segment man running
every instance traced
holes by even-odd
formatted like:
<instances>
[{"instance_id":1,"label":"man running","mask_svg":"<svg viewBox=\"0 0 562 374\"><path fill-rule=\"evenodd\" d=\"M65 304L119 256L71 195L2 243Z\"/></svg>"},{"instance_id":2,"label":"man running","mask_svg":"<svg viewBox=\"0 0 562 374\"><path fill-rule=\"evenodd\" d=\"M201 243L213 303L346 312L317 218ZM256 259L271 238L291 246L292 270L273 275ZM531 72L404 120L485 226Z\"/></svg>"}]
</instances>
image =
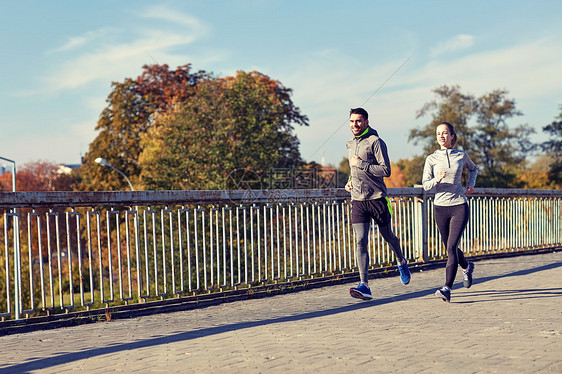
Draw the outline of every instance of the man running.
<instances>
[{"instance_id":1,"label":"man running","mask_svg":"<svg viewBox=\"0 0 562 374\"><path fill-rule=\"evenodd\" d=\"M354 137L346 142L351 173L345 189L351 193L351 221L355 236L356 244L356 256L360 277L359 286L350 288L350 296L368 301L373 298L368 283L369 254L368 250L370 225L372 219L379 227L380 234L393 250L398 263L401 281L405 285L409 283L411 278L409 270L401 249L399 238L393 234L391 226L391 215L389 209L390 202L386 197L386 186L383 178L391 176L391 168L386 145L383 140L379 138L377 131L369 127L368 114L366 110L362 108L350 109L350 128Z\"/></svg>"}]
</instances>

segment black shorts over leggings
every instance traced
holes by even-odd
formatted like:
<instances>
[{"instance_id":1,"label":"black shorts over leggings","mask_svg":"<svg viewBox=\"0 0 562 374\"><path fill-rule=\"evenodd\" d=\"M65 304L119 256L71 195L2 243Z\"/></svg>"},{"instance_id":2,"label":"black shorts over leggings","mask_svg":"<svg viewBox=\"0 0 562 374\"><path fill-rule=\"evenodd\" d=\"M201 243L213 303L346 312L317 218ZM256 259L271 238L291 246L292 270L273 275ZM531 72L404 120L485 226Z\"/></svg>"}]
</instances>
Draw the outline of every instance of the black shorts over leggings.
<instances>
[{"instance_id":1,"label":"black shorts over leggings","mask_svg":"<svg viewBox=\"0 0 562 374\"><path fill-rule=\"evenodd\" d=\"M351 205L352 210L351 213L351 224L370 222L372 218L378 226L387 226L391 220L391 216L388 207L386 198L382 197L374 200L358 201L352 200Z\"/></svg>"}]
</instances>

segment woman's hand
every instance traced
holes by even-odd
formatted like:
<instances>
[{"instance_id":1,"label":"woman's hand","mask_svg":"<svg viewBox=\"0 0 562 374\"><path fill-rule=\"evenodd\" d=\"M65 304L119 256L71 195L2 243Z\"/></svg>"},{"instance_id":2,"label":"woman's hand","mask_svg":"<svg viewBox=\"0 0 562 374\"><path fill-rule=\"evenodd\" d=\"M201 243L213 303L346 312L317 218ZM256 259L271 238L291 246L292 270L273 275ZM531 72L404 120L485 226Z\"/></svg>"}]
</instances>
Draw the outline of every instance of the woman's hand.
<instances>
[{"instance_id":1,"label":"woman's hand","mask_svg":"<svg viewBox=\"0 0 562 374\"><path fill-rule=\"evenodd\" d=\"M466 194L472 194L474 192L474 188L470 186L467 186L466 189Z\"/></svg>"},{"instance_id":2,"label":"woman's hand","mask_svg":"<svg viewBox=\"0 0 562 374\"><path fill-rule=\"evenodd\" d=\"M345 190L349 192L351 192L352 188L352 181L348 181L346 185L345 186Z\"/></svg>"},{"instance_id":3,"label":"woman's hand","mask_svg":"<svg viewBox=\"0 0 562 374\"><path fill-rule=\"evenodd\" d=\"M441 182L444 179L446 175L446 171L443 171L439 172L439 180L437 181Z\"/></svg>"}]
</instances>

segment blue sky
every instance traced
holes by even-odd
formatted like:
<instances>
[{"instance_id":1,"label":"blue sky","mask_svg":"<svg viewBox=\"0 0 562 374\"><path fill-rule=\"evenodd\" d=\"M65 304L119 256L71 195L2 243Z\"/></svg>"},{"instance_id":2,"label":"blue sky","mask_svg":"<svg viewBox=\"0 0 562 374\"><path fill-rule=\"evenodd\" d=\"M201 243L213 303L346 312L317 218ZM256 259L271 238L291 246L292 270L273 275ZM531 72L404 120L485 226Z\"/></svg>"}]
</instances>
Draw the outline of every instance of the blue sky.
<instances>
[{"instance_id":1,"label":"blue sky","mask_svg":"<svg viewBox=\"0 0 562 374\"><path fill-rule=\"evenodd\" d=\"M371 123L388 145L392 161L421 154L421 148L407 141L409 130L429 123L430 117L415 118L418 110L434 97L432 89L442 85L459 85L462 91L479 96L496 89L506 89L524 115L509 121L513 125L528 124L537 129L536 142L546 139L541 129L559 114L562 100L562 0L512 1L315 1L300 0L116 1L17 1L0 0L0 43L2 47L0 91L0 156L14 160L19 164L39 160L77 164L96 135L95 126L111 88L111 82L138 77L144 64L168 64L172 69L190 62L194 70L206 70L225 77L239 70L261 72L293 89L293 101L310 120L310 127L296 129L303 159L337 165L346 154L344 144L350 133L347 123L349 107L363 106L369 111Z\"/></svg>"}]
</instances>

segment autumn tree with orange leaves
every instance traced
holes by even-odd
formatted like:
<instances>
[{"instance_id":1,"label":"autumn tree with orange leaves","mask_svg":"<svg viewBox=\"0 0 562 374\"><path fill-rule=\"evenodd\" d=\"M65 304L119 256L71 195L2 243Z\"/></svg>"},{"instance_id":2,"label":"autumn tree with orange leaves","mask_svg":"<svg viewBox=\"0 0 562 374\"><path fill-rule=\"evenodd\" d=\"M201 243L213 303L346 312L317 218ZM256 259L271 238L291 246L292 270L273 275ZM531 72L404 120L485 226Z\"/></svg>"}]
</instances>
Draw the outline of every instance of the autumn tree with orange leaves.
<instances>
[{"instance_id":1,"label":"autumn tree with orange leaves","mask_svg":"<svg viewBox=\"0 0 562 374\"><path fill-rule=\"evenodd\" d=\"M302 162L298 148L299 143L294 131L294 125L308 125L308 120L291 101L292 91L277 81L257 72L240 72L233 77L200 81L194 91L194 95L188 100L178 103L171 109L157 116L153 125L141 138L140 147L142 151L139 161L142 185L147 189L216 189L229 188L225 184L231 174L239 170L247 170L258 175L265 175L271 168L293 168Z\"/></svg>"},{"instance_id":2,"label":"autumn tree with orange leaves","mask_svg":"<svg viewBox=\"0 0 562 374\"><path fill-rule=\"evenodd\" d=\"M113 88L107 99L107 105L101 114L96 127L98 135L90 145L89 150L83 158L83 165L80 171L81 182L79 186L79 190L125 190L129 188L126 180L109 168L100 166L93 161L100 157L110 162L113 166L129 176L134 185L138 183L141 170L138 164L139 155L142 151L140 142L141 136L153 126L155 117L160 113L164 113L171 109L176 103L183 102L192 97L199 82L211 79L210 75L203 71L192 73L190 64L186 64L171 71L167 65L143 65L144 72L135 79L128 78L121 82L112 82Z\"/></svg>"},{"instance_id":3,"label":"autumn tree with orange leaves","mask_svg":"<svg viewBox=\"0 0 562 374\"><path fill-rule=\"evenodd\" d=\"M72 174L67 174L62 171L58 164L46 161L37 161L28 163L22 165L16 173L16 179L17 191L72 191L76 181ZM0 176L0 190L5 191L12 191L12 172L6 172Z\"/></svg>"}]
</instances>

